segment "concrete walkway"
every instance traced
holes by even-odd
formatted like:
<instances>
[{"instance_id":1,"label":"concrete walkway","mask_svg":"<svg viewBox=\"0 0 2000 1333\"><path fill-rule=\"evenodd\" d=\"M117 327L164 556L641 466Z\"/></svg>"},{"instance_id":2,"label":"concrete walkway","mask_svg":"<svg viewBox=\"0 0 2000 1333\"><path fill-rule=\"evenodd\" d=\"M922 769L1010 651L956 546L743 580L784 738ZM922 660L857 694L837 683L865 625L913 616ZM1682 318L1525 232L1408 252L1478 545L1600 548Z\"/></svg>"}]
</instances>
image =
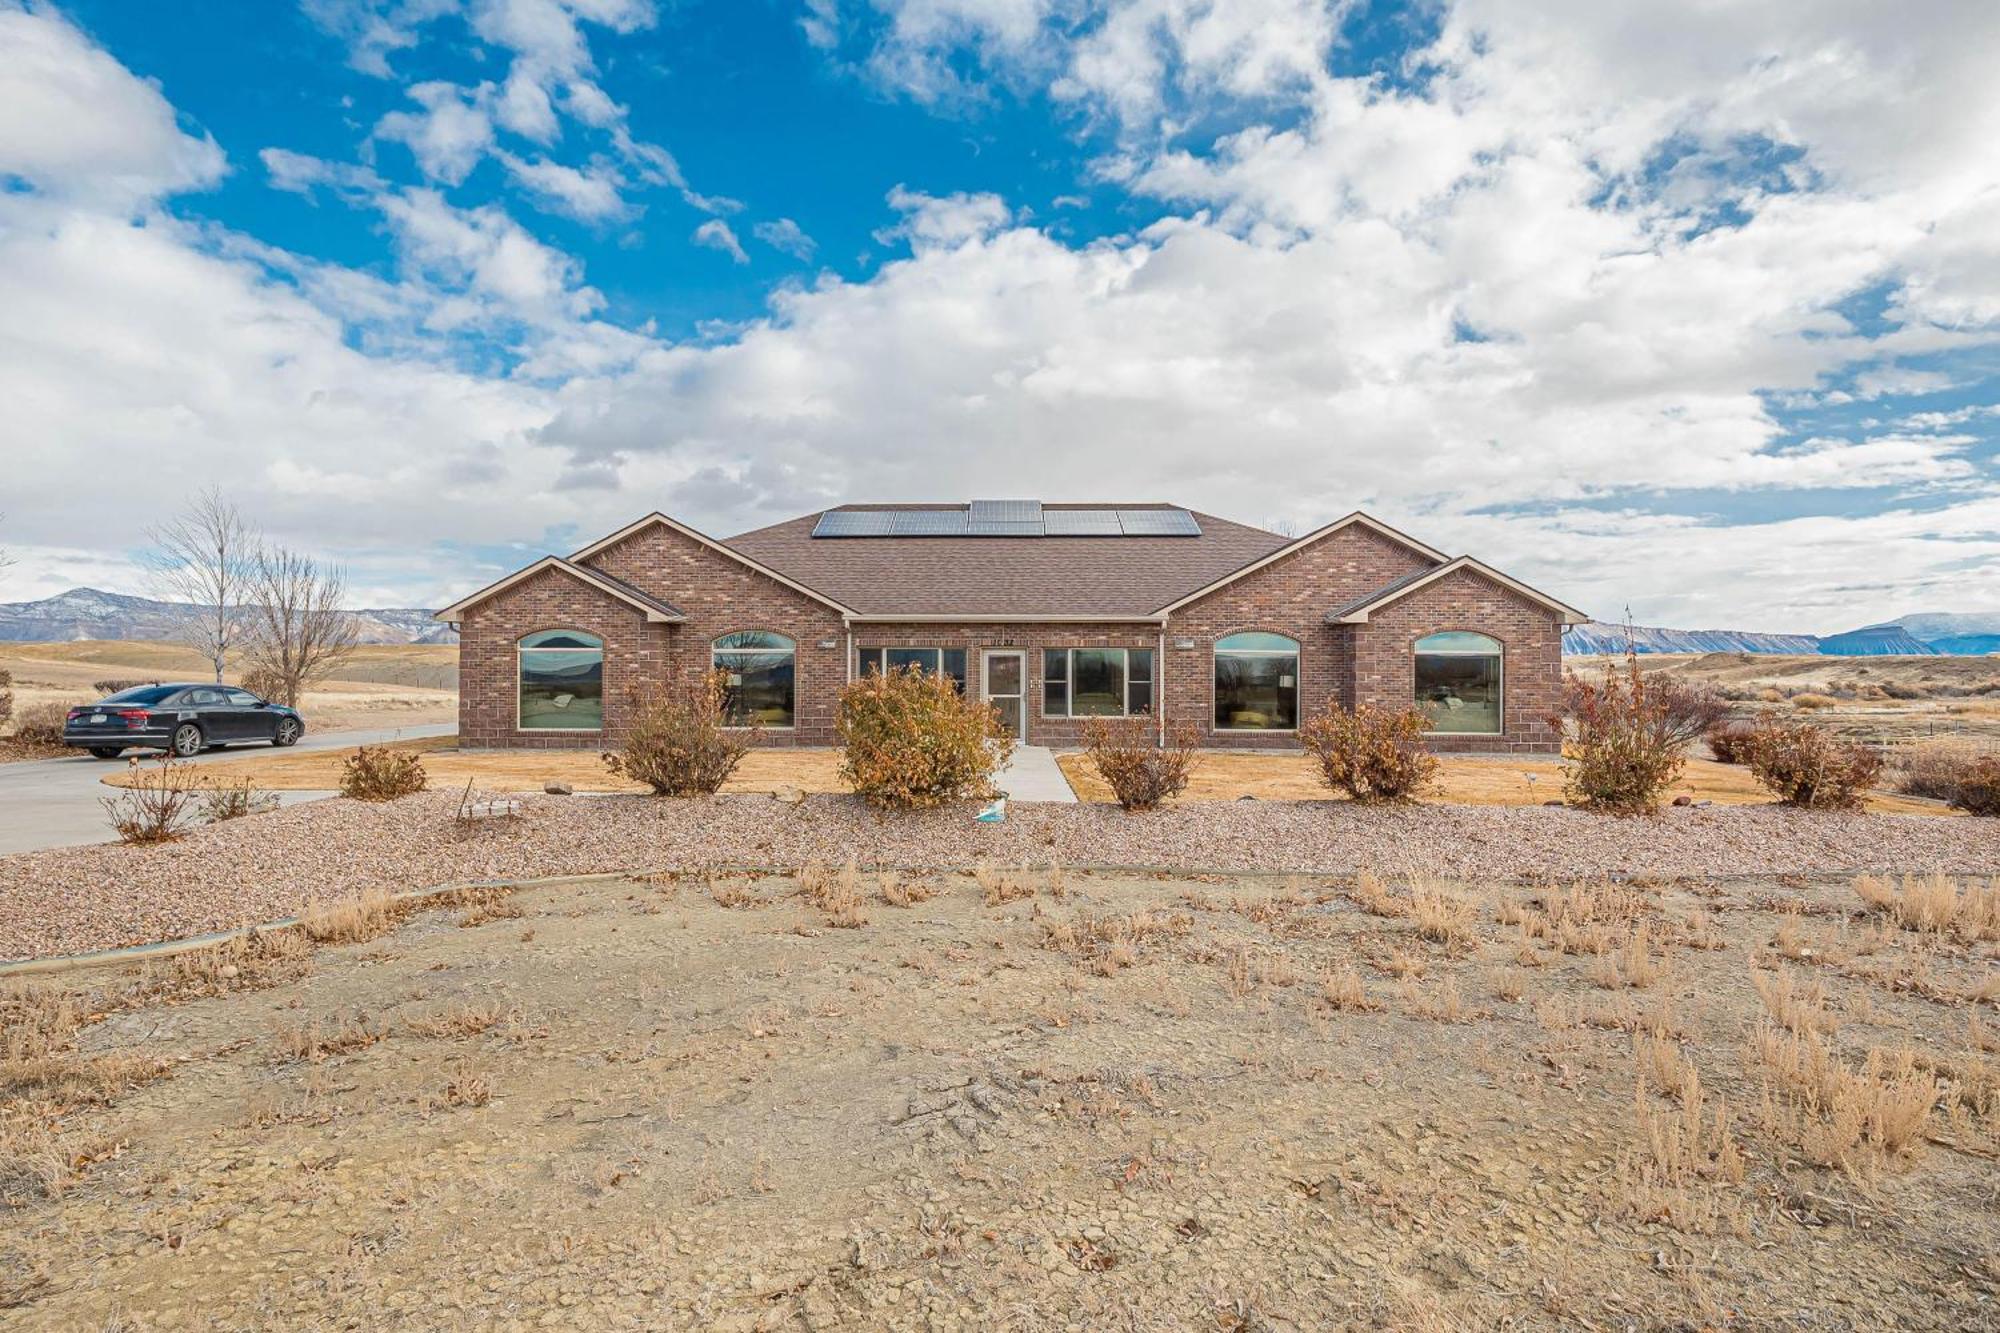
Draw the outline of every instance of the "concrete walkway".
<instances>
[{"instance_id":1,"label":"concrete walkway","mask_svg":"<svg viewBox=\"0 0 2000 1333\"><path fill-rule=\"evenodd\" d=\"M100 780L121 767L125 761L103 761L81 751L59 758L0 764L0 855L115 840L100 800L117 794ZM294 750L320 750L453 733L452 723L377 730L306 734ZM253 743L208 751L187 762L208 763L269 749ZM331 792L278 792L283 804L323 798ZM154 752L131 751L146 761Z\"/></svg>"},{"instance_id":2,"label":"concrete walkway","mask_svg":"<svg viewBox=\"0 0 2000 1333\"><path fill-rule=\"evenodd\" d=\"M1077 797L1058 765L1051 749L1041 746L1017 745L1008 765L996 776L995 784L1010 800L1061 803L1076 803Z\"/></svg>"}]
</instances>

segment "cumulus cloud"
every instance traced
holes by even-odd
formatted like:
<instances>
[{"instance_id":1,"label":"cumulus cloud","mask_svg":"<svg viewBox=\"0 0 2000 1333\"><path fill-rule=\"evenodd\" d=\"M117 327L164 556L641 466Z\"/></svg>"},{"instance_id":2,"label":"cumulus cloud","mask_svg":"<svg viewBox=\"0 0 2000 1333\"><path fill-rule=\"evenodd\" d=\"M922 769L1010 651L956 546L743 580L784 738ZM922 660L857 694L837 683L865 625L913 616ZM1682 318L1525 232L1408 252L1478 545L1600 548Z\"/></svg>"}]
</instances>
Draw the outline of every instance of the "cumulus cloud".
<instances>
[{"instance_id":1,"label":"cumulus cloud","mask_svg":"<svg viewBox=\"0 0 2000 1333\"><path fill-rule=\"evenodd\" d=\"M756 223L752 230L755 237L773 248L803 261L811 261L817 249L817 243L790 217Z\"/></svg>"},{"instance_id":2,"label":"cumulus cloud","mask_svg":"<svg viewBox=\"0 0 2000 1333\"><path fill-rule=\"evenodd\" d=\"M225 170L225 156L210 136L182 129L172 106L155 85L136 78L57 12L44 8L29 10L0 2L0 154L0 191L10 178L48 198L126 210L166 193L205 187L219 181Z\"/></svg>"}]
</instances>

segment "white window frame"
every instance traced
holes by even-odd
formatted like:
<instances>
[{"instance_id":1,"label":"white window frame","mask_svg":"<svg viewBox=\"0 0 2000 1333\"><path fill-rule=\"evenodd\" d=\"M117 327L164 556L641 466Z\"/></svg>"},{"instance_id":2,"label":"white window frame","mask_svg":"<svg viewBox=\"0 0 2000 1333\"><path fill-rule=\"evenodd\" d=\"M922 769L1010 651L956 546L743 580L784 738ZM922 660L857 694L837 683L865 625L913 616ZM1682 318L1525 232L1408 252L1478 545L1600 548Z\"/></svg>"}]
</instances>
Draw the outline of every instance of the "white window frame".
<instances>
[{"instance_id":1,"label":"white window frame","mask_svg":"<svg viewBox=\"0 0 2000 1333\"><path fill-rule=\"evenodd\" d=\"M1416 695L1416 661L1419 656L1478 658L1494 658L1497 662L1497 680L1499 695L1496 706L1496 729L1488 731L1441 730L1433 726L1428 734L1441 737L1498 737L1506 735L1506 644L1496 637L1479 630L1434 630L1411 641L1412 703L1421 704ZM1494 651L1448 650L1424 650L1418 646L1425 640L1445 633L1463 633L1477 635L1494 645Z\"/></svg>"},{"instance_id":2,"label":"white window frame","mask_svg":"<svg viewBox=\"0 0 2000 1333\"><path fill-rule=\"evenodd\" d=\"M1295 719L1302 717L1304 708L1303 667L1305 655L1303 642L1290 635L1273 630L1240 629L1218 637L1210 646L1210 696L1207 714L1211 732L1250 735L1292 735L1298 732L1297 724L1289 728L1263 728L1224 726L1214 723L1217 687L1217 661L1221 655L1238 656L1291 657L1295 660L1294 683L1294 707ZM1271 649L1223 649L1219 645L1225 640L1238 634L1269 634L1286 639L1296 646L1290 651Z\"/></svg>"},{"instance_id":3,"label":"white window frame","mask_svg":"<svg viewBox=\"0 0 2000 1333\"><path fill-rule=\"evenodd\" d=\"M778 649L731 648L719 647L719 640L738 634L768 634L784 640L790 647L786 652L792 659L794 674L793 722L787 724L737 723L723 722L722 730L743 730L796 731L799 705L798 659L799 655L798 641L792 636L776 630L752 627L725 631L710 640L710 666L712 671L725 671L717 659L719 654L775 654Z\"/></svg>"},{"instance_id":4,"label":"white window frame","mask_svg":"<svg viewBox=\"0 0 2000 1333\"><path fill-rule=\"evenodd\" d=\"M1097 716L1157 716L1160 702L1159 659L1157 652L1151 648L1102 647L1085 645L1045 648L1039 707L1039 715L1047 719L1084 720ZM1075 674L1074 655L1078 652L1120 653L1123 658L1121 677L1121 713L1113 715L1097 714L1078 715L1071 712ZM1146 654L1153 659L1150 682L1153 705L1145 715L1134 714L1130 707L1130 655L1135 652ZM1047 706L1046 653L1059 652L1065 654L1064 713L1051 713Z\"/></svg>"},{"instance_id":5,"label":"white window frame","mask_svg":"<svg viewBox=\"0 0 2000 1333\"><path fill-rule=\"evenodd\" d=\"M575 627L555 626L527 632L516 639L516 674L515 679L516 733L526 735L555 734L600 734L604 733L603 714L604 694L599 694L600 724L593 727L545 727L527 728L523 725L521 708L523 656L526 652L549 653L597 653L601 672L606 660L606 647L604 637ZM524 647L525 640L535 635L550 632L570 633L597 640L596 649L582 648L568 648Z\"/></svg>"}]
</instances>

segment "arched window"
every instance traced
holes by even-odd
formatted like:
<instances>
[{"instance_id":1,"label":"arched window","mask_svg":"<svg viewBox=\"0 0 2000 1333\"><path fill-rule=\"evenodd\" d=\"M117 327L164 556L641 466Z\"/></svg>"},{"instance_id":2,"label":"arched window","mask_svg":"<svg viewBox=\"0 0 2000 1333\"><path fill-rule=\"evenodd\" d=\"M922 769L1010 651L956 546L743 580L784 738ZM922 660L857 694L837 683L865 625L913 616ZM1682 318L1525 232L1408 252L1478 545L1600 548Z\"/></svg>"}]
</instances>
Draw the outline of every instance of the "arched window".
<instances>
[{"instance_id":1,"label":"arched window","mask_svg":"<svg viewBox=\"0 0 2000 1333\"><path fill-rule=\"evenodd\" d=\"M1214 650L1214 727L1219 730L1296 730L1298 721L1299 642L1276 633L1244 632L1217 639Z\"/></svg>"},{"instance_id":2,"label":"arched window","mask_svg":"<svg viewBox=\"0 0 2000 1333\"><path fill-rule=\"evenodd\" d=\"M1503 676L1501 643L1486 635L1463 631L1447 631L1426 636L1415 643L1415 696L1418 707L1429 717L1437 733L1500 735L1503 729Z\"/></svg>"},{"instance_id":3,"label":"arched window","mask_svg":"<svg viewBox=\"0 0 2000 1333\"><path fill-rule=\"evenodd\" d=\"M725 716L729 724L738 726L759 725L783 728L794 726L794 691L795 641L783 635L766 631L740 631L726 634L713 641L712 658L715 668L725 673Z\"/></svg>"},{"instance_id":4,"label":"arched window","mask_svg":"<svg viewBox=\"0 0 2000 1333\"><path fill-rule=\"evenodd\" d=\"M518 728L524 730L601 731L603 726L603 640L574 629L543 630L523 637L518 644Z\"/></svg>"}]
</instances>

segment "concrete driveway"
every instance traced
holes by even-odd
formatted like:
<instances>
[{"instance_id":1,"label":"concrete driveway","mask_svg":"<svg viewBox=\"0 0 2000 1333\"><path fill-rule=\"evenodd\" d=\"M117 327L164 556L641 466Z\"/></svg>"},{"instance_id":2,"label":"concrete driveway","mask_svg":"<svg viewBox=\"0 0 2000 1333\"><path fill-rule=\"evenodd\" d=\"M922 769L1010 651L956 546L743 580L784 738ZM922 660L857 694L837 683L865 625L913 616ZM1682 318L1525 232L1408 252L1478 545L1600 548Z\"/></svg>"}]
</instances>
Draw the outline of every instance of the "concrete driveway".
<instances>
[{"instance_id":1,"label":"concrete driveway","mask_svg":"<svg viewBox=\"0 0 2000 1333\"><path fill-rule=\"evenodd\" d=\"M65 757L16 763L0 763L0 854L115 841L100 800L116 792L100 781L125 761L100 761L81 751ZM448 734L456 729L450 723L379 730L307 734L294 750L320 750ZM206 752L189 762L204 764L264 751L268 746L244 745ZM278 792L284 805L324 797L328 792Z\"/></svg>"}]
</instances>

